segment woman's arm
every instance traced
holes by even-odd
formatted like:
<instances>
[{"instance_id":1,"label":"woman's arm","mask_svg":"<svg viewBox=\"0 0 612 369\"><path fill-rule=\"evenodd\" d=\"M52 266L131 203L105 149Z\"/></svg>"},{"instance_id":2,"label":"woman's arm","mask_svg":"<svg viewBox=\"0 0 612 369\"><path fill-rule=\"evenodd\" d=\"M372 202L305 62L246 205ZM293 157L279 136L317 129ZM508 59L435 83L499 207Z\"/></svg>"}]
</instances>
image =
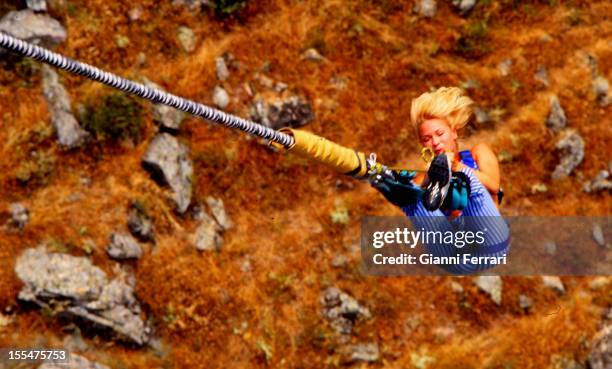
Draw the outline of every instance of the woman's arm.
<instances>
[{"instance_id":1,"label":"woman's arm","mask_svg":"<svg viewBox=\"0 0 612 369\"><path fill-rule=\"evenodd\" d=\"M475 146L471 149L472 155L478 166L479 170L474 170L474 173L478 179L492 195L495 199L500 187L500 173L499 164L497 158L492 150L488 145L482 143ZM458 171L466 166L458 161L453 164L453 171Z\"/></svg>"}]
</instances>

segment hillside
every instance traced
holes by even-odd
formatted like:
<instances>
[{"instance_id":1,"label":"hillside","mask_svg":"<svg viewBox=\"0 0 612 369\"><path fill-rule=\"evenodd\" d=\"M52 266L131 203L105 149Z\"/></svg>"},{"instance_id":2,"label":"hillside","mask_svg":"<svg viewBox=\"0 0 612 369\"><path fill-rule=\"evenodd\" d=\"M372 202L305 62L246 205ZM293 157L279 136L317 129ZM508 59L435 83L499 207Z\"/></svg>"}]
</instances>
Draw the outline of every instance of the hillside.
<instances>
[{"instance_id":1,"label":"hillside","mask_svg":"<svg viewBox=\"0 0 612 369\"><path fill-rule=\"evenodd\" d=\"M503 277L502 303L497 305L467 277L373 277L362 274L359 245L361 216L402 214L370 186L293 155L274 151L258 139L186 116L175 135L188 149L193 168L190 208L182 214L176 212L167 187L159 186L140 163L158 130L150 103L130 99L138 126L131 137L96 137L76 150L58 145L44 95L41 65L18 57L0 55L0 225L0 348L30 344L60 347L82 335L81 355L112 368L229 368L258 367L318 368L343 366L349 345L374 342L379 352L376 362L347 364L375 368L583 368L606 309L612 308L610 277L562 277L564 294L545 286L539 277ZM137 81L144 77L174 94L213 106L214 87L221 86L230 96L226 112L249 118L255 101L280 96L273 88L285 83L283 95L295 95L310 103L315 118L302 128L366 153L375 152L383 163L408 167L417 166L419 144L408 117L412 98L439 86L462 86L487 117L474 122L460 142L465 149L477 142L488 142L500 158L506 197L501 208L504 215L604 216L612 214L612 197L609 190L585 192L582 187L603 170L611 170L612 104L605 104L592 88L597 77L612 79L612 3L605 1L480 1L463 16L450 1L439 1L433 18L413 12L414 1L254 1L224 17L205 6L192 8L177 1L80 1L48 0L48 13L65 27L68 37L54 49L62 54ZM109 276L119 276L119 264L136 278L135 296L152 328L156 343L141 349L75 326L35 306L18 302L17 296L23 285L14 271L19 254L42 243L59 252L85 257ZM155 231L155 242L142 242L143 257L120 263L108 257L106 247L113 232L124 231L133 203L151 217ZM550 179L563 153L554 148L561 135L546 126L552 95L557 96L567 118L567 125L584 139L584 158L566 179ZM221 200L233 226L225 230L219 251L198 251L192 239L201 221L197 211L210 197ZM349 334L340 334L323 314L322 296L332 285L356 299L372 316L355 321ZM59 71L60 80L70 96L74 113L83 124L89 109L106 109L99 103L113 93L108 87ZM12 202L27 207L30 217L22 230L10 225ZM225 54L230 75L222 82L217 75L216 60ZM23 7L19 1L0 3L1 14ZM181 40L186 28L193 32L191 51ZM520 295L531 298L531 308L521 308ZM303 56L314 48L321 58Z\"/></svg>"}]
</instances>

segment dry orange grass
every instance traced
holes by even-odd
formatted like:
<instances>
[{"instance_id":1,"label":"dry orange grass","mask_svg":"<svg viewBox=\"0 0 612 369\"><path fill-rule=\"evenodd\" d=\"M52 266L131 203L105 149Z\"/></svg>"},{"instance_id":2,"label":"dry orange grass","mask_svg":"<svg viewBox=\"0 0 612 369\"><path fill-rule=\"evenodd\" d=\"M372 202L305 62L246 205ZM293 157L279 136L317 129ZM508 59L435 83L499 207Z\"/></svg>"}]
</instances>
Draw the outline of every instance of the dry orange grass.
<instances>
[{"instance_id":1,"label":"dry orange grass","mask_svg":"<svg viewBox=\"0 0 612 369\"><path fill-rule=\"evenodd\" d=\"M97 348L86 355L107 364L129 368L161 366L183 368L216 367L332 367L338 362L331 328L320 317L319 293L330 285L338 285L371 309L375 319L358 324L353 342L378 341L384 367L414 367L413 354L425 352L435 360L427 368L495 368L511 362L515 368L543 368L551 366L551 353L584 359L583 337L591 337L607 292L583 292L589 279L565 278L569 293L561 299L531 278L504 278L503 307L497 307L466 279L454 279L464 286L469 307L449 289L449 277L401 278L366 277L360 273L358 252L353 247L359 240L359 218L363 215L401 214L370 188L288 154L276 153L244 135L188 117L179 136L188 144L195 162L194 201L200 202L207 196L221 197L235 225L226 235L221 253L198 253L189 239L197 224L188 216L174 215L164 193L139 166L148 140L131 147L122 145L97 152L63 152L49 139L42 142L58 159L46 185L20 186L14 173L29 151L38 147L30 142L38 121L49 121L35 77L30 89L0 69L1 81L11 81L0 88L3 150L0 162L1 210L12 201L22 201L33 215L23 233L0 232L0 313L7 305L18 311L15 322L0 332L0 346L26 343L43 336L48 345L61 345L62 324L35 311L15 307L19 283L12 273L15 257L25 249L54 238L71 245L70 253L84 256L83 241L94 241L93 261L112 275L114 264L103 253L109 233L125 227L129 201L144 200L154 217L158 240L135 266L138 295L168 353L160 359L150 351L103 345L103 340L88 338ZM323 1L308 2L268 1L253 3L244 13L245 21L220 22L204 14L194 15L170 2L142 1L142 18L130 23L126 13L135 6L133 2L93 0L77 4L74 13L65 7L53 11L69 29L69 39L58 50L64 54L131 78L145 76L172 92L210 105L216 80L213 59L224 52L231 52L241 64L222 85L235 97L227 110L245 117L250 99L244 86L258 72L288 84L290 88L314 102L317 119L306 128L342 144L378 154L383 162L414 166L417 146L412 129L407 123L410 100L432 86L456 85L475 77L483 87L468 91L482 107L506 109L500 123L464 139L466 145L480 140L512 153L517 160L502 166L508 196L503 211L509 214L611 214L610 193L587 195L579 191L581 182L573 177L551 185L548 178L557 158L543 153L552 150L552 137L543 126L550 91L559 95L572 126L587 140L587 155L580 169L588 179L604 168L610 156L610 107L600 109L593 101L587 75L575 50L589 51L598 57L600 73L611 78L612 66L609 44L602 43L611 27L601 15L612 10L608 3L577 2L552 7L536 1L529 3L534 13L492 4L489 33L491 52L477 61L459 58L452 52L462 27L482 15L482 8L466 20L455 15L446 2L439 2L438 17L422 21L411 13L412 3ZM108 89L78 77L61 74L75 103L106 93ZM182 52L175 35L179 25L192 27L198 39L194 53ZM549 66L550 88L543 91L531 79L537 62ZM308 47L317 47L328 61L320 63L301 62L300 55ZM333 224L329 214L339 205L347 208L351 219L347 225ZM499 77L495 65L508 56L516 59L510 78ZM534 299L534 312L526 316L518 307L518 294L527 293ZM569 27L565 17L573 5L585 20L576 27ZM349 258L348 267L332 269L329 262L340 252ZM531 186L538 181L550 184L547 194L531 195ZM117 48L115 35L128 36L128 48ZM147 113L146 136L149 140L156 130ZM537 41L546 32L557 36L548 44ZM339 88L329 81L343 78L347 87ZM139 52L147 54L144 66L137 65ZM81 177L91 177L92 186L82 186ZM441 333L450 328L454 332L450 338ZM269 62L269 72L261 72L265 62ZM248 259L252 270L242 271ZM67 200L76 192L81 200ZM521 84L515 91L512 78ZM559 306L562 312L549 317ZM9 216L0 212L2 223Z\"/></svg>"}]
</instances>

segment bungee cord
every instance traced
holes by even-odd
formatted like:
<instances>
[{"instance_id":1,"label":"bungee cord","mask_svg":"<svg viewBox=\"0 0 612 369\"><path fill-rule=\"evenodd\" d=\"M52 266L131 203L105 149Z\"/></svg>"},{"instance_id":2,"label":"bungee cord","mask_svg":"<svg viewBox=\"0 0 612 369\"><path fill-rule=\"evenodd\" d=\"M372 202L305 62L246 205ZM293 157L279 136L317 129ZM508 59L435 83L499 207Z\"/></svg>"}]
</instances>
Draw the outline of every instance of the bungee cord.
<instances>
[{"instance_id":1,"label":"bungee cord","mask_svg":"<svg viewBox=\"0 0 612 369\"><path fill-rule=\"evenodd\" d=\"M163 104L230 128L235 128L281 145L287 149L292 147L295 142L293 137L286 133L280 132L252 121L235 116L194 101L177 96L164 91L129 80L85 63L79 62L44 48L16 38L0 30L0 47L17 54L35 59L74 74L79 75L117 89L140 97L156 103Z\"/></svg>"}]
</instances>

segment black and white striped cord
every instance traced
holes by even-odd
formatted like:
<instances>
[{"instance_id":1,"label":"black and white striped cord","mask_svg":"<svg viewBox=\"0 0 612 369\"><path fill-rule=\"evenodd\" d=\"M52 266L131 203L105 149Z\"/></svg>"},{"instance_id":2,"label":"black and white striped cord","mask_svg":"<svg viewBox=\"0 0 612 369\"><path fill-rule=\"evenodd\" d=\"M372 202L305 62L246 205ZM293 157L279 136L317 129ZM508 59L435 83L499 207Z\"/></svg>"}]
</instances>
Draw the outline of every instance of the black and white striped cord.
<instances>
[{"instance_id":1,"label":"black and white striped cord","mask_svg":"<svg viewBox=\"0 0 612 369\"><path fill-rule=\"evenodd\" d=\"M181 97L125 79L87 64L76 61L44 48L13 37L0 30L0 47L17 54L29 57L75 74L82 76L128 93L136 95L156 103L163 104L225 126L238 129L248 133L280 144L287 148L291 147L294 142L293 137L256 123Z\"/></svg>"}]
</instances>

